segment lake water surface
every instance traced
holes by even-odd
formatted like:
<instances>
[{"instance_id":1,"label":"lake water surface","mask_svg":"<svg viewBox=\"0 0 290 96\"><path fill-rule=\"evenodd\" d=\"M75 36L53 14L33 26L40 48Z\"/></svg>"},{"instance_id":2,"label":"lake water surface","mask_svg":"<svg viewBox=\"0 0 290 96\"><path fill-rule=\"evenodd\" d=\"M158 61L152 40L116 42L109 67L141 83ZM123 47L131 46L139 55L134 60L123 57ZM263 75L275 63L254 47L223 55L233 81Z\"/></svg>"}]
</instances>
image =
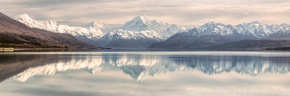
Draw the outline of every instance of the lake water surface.
<instances>
[{"instance_id":1,"label":"lake water surface","mask_svg":"<svg viewBox=\"0 0 290 96\"><path fill-rule=\"evenodd\" d=\"M174 51L167 52L163 51L157 52L144 51L142 52L22 52L0 53L0 96L289 96L290 92L290 52L213 52L196 52Z\"/></svg>"}]
</instances>

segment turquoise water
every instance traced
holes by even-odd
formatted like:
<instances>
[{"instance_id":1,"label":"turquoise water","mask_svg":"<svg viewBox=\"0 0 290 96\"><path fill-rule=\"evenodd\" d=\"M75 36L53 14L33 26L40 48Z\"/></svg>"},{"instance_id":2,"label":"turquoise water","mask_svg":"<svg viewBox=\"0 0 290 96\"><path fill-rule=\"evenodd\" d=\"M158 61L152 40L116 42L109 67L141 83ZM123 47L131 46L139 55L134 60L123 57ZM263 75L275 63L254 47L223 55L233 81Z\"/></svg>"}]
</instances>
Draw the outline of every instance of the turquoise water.
<instances>
[{"instance_id":1,"label":"turquoise water","mask_svg":"<svg viewBox=\"0 0 290 96\"><path fill-rule=\"evenodd\" d=\"M178 52L174 51L166 52L157 51L153 52L147 51L141 52L24 52L0 53L0 95L3 96L288 96L290 92L290 54L287 52L231 52L233 51L223 52L214 51L208 52L204 51L196 52L186 52L182 51Z\"/></svg>"}]
</instances>

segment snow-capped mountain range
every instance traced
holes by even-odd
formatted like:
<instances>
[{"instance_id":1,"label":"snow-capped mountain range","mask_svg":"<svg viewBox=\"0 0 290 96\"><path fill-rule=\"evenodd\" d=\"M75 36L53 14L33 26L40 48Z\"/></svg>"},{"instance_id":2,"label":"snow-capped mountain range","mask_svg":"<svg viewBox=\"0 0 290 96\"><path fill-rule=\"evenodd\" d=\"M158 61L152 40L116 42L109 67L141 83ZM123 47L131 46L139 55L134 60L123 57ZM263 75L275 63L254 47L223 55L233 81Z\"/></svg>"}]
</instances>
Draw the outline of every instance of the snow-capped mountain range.
<instances>
[{"instance_id":1,"label":"snow-capped mountain range","mask_svg":"<svg viewBox=\"0 0 290 96\"><path fill-rule=\"evenodd\" d=\"M31 18L28 14L22 14L14 18L16 20L22 23L23 23L28 26L33 28L37 28L46 30L59 33L65 33L70 34L74 36L85 36L90 39L95 38L99 38L103 36L105 34L104 31L108 30L112 27L110 25L106 24L99 23L95 22L92 22L87 25L87 27L80 27L64 25L60 25L55 21L47 21L35 20Z\"/></svg>"},{"instance_id":2,"label":"snow-capped mountain range","mask_svg":"<svg viewBox=\"0 0 290 96\"><path fill-rule=\"evenodd\" d=\"M266 39L275 40L290 40L290 26L289 26L287 27L286 27L283 29L279 31L278 32L271 35Z\"/></svg>"},{"instance_id":3,"label":"snow-capped mountain range","mask_svg":"<svg viewBox=\"0 0 290 96\"><path fill-rule=\"evenodd\" d=\"M198 55L189 57L191 58L186 58L174 56L174 58L162 55L137 55L139 54L131 55L127 54L119 55L105 54L101 54L98 56L76 56L66 57L66 60L60 60L56 59L57 62L47 63L46 65L35 67L30 68L12 77L14 79L23 82L27 81L31 77L39 75L53 75L59 72L71 70L85 70L90 73L93 74L97 72L114 71L121 71L138 81L141 81L147 77L145 76L158 76L158 74L164 74L168 72L185 71L200 71L204 73L209 75L225 73L230 72L235 72L241 74L245 74L255 76L264 73L276 73L281 74L290 72L290 67L287 57L281 61L279 59L275 59L275 57L255 57L255 58L247 56L236 57L228 56L202 56ZM217 58L219 59L212 59Z\"/></svg>"},{"instance_id":4,"label":"snow-capped mountain range","mask_svg":"<svg viewBox=\"0 0 290 96\"><path fill-rule=\"evenodd\" d=\"M135 48L145 48L149 47L152 43L155 43L160 42L165 40L176 33L188 30L189 29L194 27L192 26L187 27L185 26L181 26L174 24L163 23L163 22L156 20L150 20L144 15L140 15L125 23L122 28L113 32L108 32L110 33L106 34L101 38L97 40L94 41L97 41L99 45L100 44L106 47L116 47Z\"/></svg>"},{"instance_id":5,"label":"snow-capped mountain range","mask_svg":"<svg viewBox=\"0 0 290 96\"><path fill-rule=\"evenodd\" d=\"M222 36L229 35L233 36L238 35L242 35L253 36L253 38L261 38L269 36L285 28L286 27L290 26L290 25L286 24L274 25L265 25L260 23L256 21L253 22L240 24L233 26L235 25L227 25L219 23L214 22L210 22L205 24L200 27L193 30L187 31L182 33L178 33L179 35L182 34L187 34L185 35L191 34L191 36L197 36L195 37L203 36L220 35ZM237 38L232 38L235 39Z\"/></svg>"},{"instance_id":6,"label":"snow-capped mountain range","mask_svg":"<svg viewBox=\"0 0 290 96\"><path fill-rule=\"evenodd\" d=\"M64 25L60 25L55 21L48 21L34 20L28 14L23 14L15 17L15 21L16 20L34 28L38 28L54 32L71 34L81 40L90 44L94 44L103 47L110 47L133 48L146 48L153 44L153 48L156 45L164 45L181 47L187 45L199 45L196 47L200 47L224 43L242 40L254 40L258 39L265 38L289 26L288 24L270 25L258 23L257 21L235 25L226 25L221 23L211 22L205 24L199 27L189 26L182 26L174 24L164 23L160 21L156 20L152 20L148 19L145 15L140 15L136 17L122 25L118 25L106 24L96 22L92 22L88 24L84 27L79 27ZM202 46L200 43L206 44Z\"/></svg>"},{"instance_id":7,"label":"snow-capped mountain range","mask_svg":"<svg viewBox=\"0 0 290 96\"><path fill-rule=\"evenodd\" d=\"M76 37L85 37L94 41L95 41L96 45L98 45L104 47L124 47L137 48L135 47L141 48L145 48L149 46L153 43L159 42L165 40L174 34L178 32L185 31L188 29L192 28L194 26L181 26L174 24L163 23L163 22L156 20L149 20L145 15L141 15L134 18L123 25L119 25L105 24L96 22L92 22L88 24L88 25L84 27L80 27L64 25L60 25L55 21L46 21L36 20L32 19L29 15L25 14L23 14L13 18L16 20L25 24L29 26L29 27L42 29L54 32L61 33L65 33L70 34ZM81 39L80 40L87 42L89 41L82 39ZM126 45L130 44L130 46ZM114 46L111 45L113 44Z\"/></svg>"},{"instance_id":8,"label":"snow-capped mountain range","mask_svg":"<svg viewBox=\"0 0 290 96\"><path fill-rule=\"evenodd\" d=\"M136 17L130 21L124 24L123 28L124 30L137 31L153 31L157 34L163 39L166 39L171 36L178 32L183 31L187 31L187 29L189 29L194 26L190 26L192 27L179 26L175 24L172 24L164 23L155 19L155 20L150 21L145 15L141 15Z\"/></svg>"},{"instance_id":9,"label":"snow-capped mountain range","mask_svg":"<svg viewBox=\"0 0 290 96\"><path fill-rule=\"evenodd\" d=\"M256 21L252 22L235 25L227 25L219 23L214 22L210 22L203 25L197 28L194 28L188 31L182 32L180 32L172 36L164 42L154 44L150 47L157 48L166 48L170 47L183 48L185 47L190 48L194 48L207 47L220 44L242 40L254 40L266 38L273 34L274 34L285 28L289 27L290 25L287 24L273 25L262 24Z\"/></svg>"}]
</instances>

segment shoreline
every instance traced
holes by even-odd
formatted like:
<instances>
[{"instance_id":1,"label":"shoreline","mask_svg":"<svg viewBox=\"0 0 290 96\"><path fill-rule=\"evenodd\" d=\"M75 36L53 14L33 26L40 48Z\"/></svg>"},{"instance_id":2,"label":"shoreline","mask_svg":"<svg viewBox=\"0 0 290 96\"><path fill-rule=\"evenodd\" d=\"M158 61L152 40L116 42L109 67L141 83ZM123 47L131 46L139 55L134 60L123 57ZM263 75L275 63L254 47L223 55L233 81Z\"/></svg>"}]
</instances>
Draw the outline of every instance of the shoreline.
<instances>
[{"instance_id":1,"label":"shoreline","mask_svg":"<svg viewBox=\"0 0 290 96\"><path fill-rule=\"evenodd\" d=\"M63 51L61 52L68 51L82 51L95 50L99 50L122 51L250 51L248 52L255 51L286 51L288 52L289 50L277 50L271 49L273 50L267 49L262 49L264 50L258 49L245 49L247 50L239 49L240 50L236 49L217 49L215 50L211 49L205 50L207 49L174 49L158 48L148 48L140 49L124 48L107 48L103 47L91 48L1 48L0 46L0 52L44 52L59 51Z\"/></svg>"},{"instance_id":2,"label":"shoreline","mask_svg":"<svg viewBox=\"0 0 290 96\"><path fill-rule=\"evenodd\" d=\"M96 49L102 49L100 48L0 48L0 52L9 52L24 51L66 51L81 50Z\"/></svg>"},{"instance_id":3,"label":"shoreline","mask_svg":"<svg viewBox=\"0 0 290 96\"><path fill-rule=\"evenodd\" d=\"M0 48L0 52L11 52L15 51L15 48Z\"/></svg>"}]
</instances>

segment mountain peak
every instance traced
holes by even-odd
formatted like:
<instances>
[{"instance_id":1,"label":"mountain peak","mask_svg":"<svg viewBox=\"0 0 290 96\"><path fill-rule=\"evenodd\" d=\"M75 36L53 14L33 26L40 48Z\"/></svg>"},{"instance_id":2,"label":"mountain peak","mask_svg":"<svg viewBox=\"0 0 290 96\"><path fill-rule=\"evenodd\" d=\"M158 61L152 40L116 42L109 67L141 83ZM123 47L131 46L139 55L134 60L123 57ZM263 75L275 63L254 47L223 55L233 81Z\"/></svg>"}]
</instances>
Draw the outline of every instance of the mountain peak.
<instances>
[{"instance_id":1,"label":"mountain peak","mask_svg":"<svg viewBox=\"0 0 290 96\"><path fill-rule=\"evenodd\" d=\"M147 19L146 15L142 14L144 15L140 15L134 18L132 21L140 21L144 23L148 23L148 19Z\"/></svg>"},{"instance_id":2,"label":"mountain peak","mask_svg":"<svg viewBox=\"0 0 290 96\"><path fill-rule=\"evenodd\" d=\"M146 18L146 15L144 14L140 14L142 15L138 15L137 17L144 18Z\"/></svg>"},{"instance_id":3,"label":"mountain peak","mask_svg":"<svg viewBox=\"0 0 290 96\"><path fill-rule=\"evenodd\" d=\"M257 21L253 21L253 22L250 23L257 23L261 24Z\"/></svg>"},{"instance_id":4,"label":"mountain peak","mask_svg":"<svg viewBox=\"0 0 290 96\"><path fill-rule=\"evenodd\" d=\"M25 13L23 14L18 15L15 19L17 20L18 19L22 19L24 21L35 22L39 22L37 23L44 22L50 24L57 25L57 22L53 20L49 21L36 20L30 17L30 15L29 15ZM23 23L25 22L21 22Z\"/></svg>"},{"instance_id":5,"label":"mountain peak","mask_svg":"<svg viewBox=\"0 0 290 96\"><path fill-rule=\"evenodd\" d=\"M278 33L289 33L290 31L290 26L289 26L287 27L286 27L279 31Z\"/></svg>"},{"instance_id":6,"label":"mountain peak","mask_svg":"<svg viewBox=\"0 0 290 96\"><path fill-rule=\"evenodd\" d=\"M58 25L56 21L48 21L36 20L32 18L27 14L22 14L20 15L16 16L18 17L14 17L14 19L32 28L36 28L43 29L49 31L55 32L57 31L57 27Z\"/></svg>"},{"instance_id":7,"label":"mountain peak","mask_svg":"<svg viewBox=\"0 0 290 96\"><path fill-rule=\"evenodd\" d=\"M257 25L261 25L261 23L257 21L252 21L254 22L247 23L250 24Z\"/></svg>"},{"instance_id":8,"label":"mountain peak","mask_svg":"<svg viewBox=\"0 0 290 96\"><path fill-rule=\"evenodd\" d=\"M150 22L157 23L161 24L162 22L156 19L155 19L152 21Z\"/></svg>"},{"instance_id":9,"label":"mountain peak","mask_svg":"<svg viewBox=\"0 0 290 96\"><path fill-rule=\"evenodd\" d=\"M212 21L210 22L207 23L209 24L216 24L216 22Z\"/></svg>"},{"instance_id":10,"label":"mountain peak","mask_svg":"<svg viewBox=\"0 0 290 96\"><path fill-rule=\"evenodd\" d=\"M148 27L150 24L150 22L145 15L140 15L136 17L124 24L123 28L126 30L133 30L142 31L150 29Z\"/></svg>"},{"instance_id":11,"label":"mountain peak","mask_svg":"<svg viewBox=\"0 0 290 96\"><path fill-rule=\"evenodd\" d=\"M32 19L28 14L24 13L24 14L19 15L18 18L23 18L24 20L24 18L28 19Z\"/></svg>"},{"instance_id":12,"label":"mountain peak","mask_svg":"<svg viewBox=\"0 0 290 96\"><path fill-rule=\"evenodd\" d=\"M89 25L88 23L86 27L94 27L101 28L105 25L104 24L99 22L93 21L94 22L90 22Z\"/></svg>"},{"instance_id":13,"label":"mountain peak","mask_svg":"<svg viewBox=\"0 0 290 96\"><path fill-rule=\"evenodd\" d=\"M212 22L209 22L203 25L204 26L208 27L209 26L215 26L219 25L226 26L224 24L211 21Z\"/></svg>"}]
</instances>

